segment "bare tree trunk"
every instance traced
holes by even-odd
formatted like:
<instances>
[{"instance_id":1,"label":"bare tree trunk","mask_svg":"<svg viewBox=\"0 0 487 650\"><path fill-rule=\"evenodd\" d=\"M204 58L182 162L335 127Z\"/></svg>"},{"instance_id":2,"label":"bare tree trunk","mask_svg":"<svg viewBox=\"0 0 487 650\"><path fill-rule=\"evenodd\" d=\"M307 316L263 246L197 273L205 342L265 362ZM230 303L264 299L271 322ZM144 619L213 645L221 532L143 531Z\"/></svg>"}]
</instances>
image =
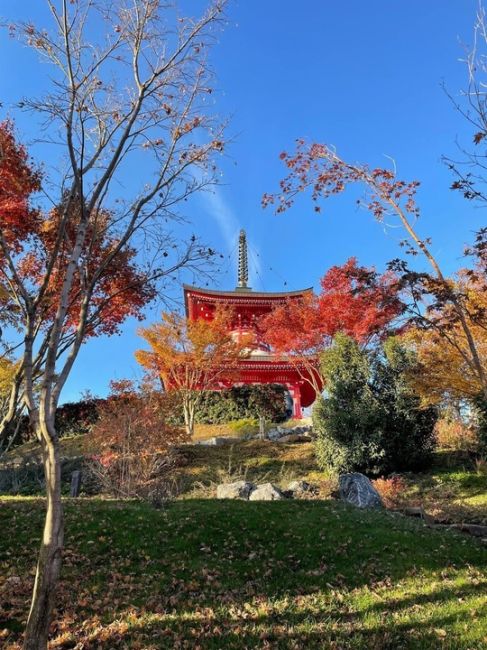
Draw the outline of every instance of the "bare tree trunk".
<instances>
[{"instance_id":1,"label":"bare tree trunk","mask_svg":"<svg viewBox=\"0 0 487 650\"><path fill-rule=\"evenodd\" d=\"M4 450L0 451L0 454L7 454L12 446L17 439L20 429L22 422L21 418L22 414L20 411L17 415L17 419L15 425L15 427L12 432L6 446Z\"/></svg>"},{"instance_id":2,"label":"bare tree trunk","mask_svg":"<svg viewBox=\"0 0 487 650\"><path fill-rule=\"evenodd\" d=\"M183 409L185 425L186 431L189 436L193 437L194 433L194 424L195 408L191 398L183 403Z\"/></svg>"},{"instance_id":3,"label":"bare tree trunk","mask_svg":"<svg viewBox=\"0 0 487 650\"><path fill-rule=\"evenodd\" d=\"M19 395L22 376L18 372L12 383L7 412L5 414L0 423L0 447L4 441L6 441L16 432L16 419L19 415L18 411Z\"/></svg>"},{"instance_id":4,"label":"bare tree trunk","mask_svg":"<svg viewBox=\"0 0 487 650\"><path fill-rule=\"evenodd\" d=\"M47 428L41 432L43 449L43 459L46 483L47 509L43 537L40 549L33 595L24 640L24 650L46 650L50 623L57 583L60 571L63 542L63 511L61 497L61 465L59 461L59 448L57 439L51 435L51 426L41 425L42 429Z\"/></svg>"}]
</instances>

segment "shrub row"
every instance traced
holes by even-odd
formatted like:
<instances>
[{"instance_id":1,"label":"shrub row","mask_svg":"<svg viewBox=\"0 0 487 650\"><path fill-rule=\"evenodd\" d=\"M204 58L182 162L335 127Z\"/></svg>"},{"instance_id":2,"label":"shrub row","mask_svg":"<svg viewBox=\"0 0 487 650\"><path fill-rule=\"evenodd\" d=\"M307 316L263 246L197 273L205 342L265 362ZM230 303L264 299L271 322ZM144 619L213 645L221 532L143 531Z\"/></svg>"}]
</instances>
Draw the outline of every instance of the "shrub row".
<instances>
[{"instance_id":1,"label":"shrub row","mask_svg":"<svg viewBox=\"0 0 487 650\"><path fill-rule=\"evenodd\" d=\"M230 421L259 418L261 415L271 422L283 422L290 414L287 398L287 390L280 384L256 384L252 385L237 386L223 391L206 391L197 410L196 421L203 424L222 424Z\"/></svg>"}]
</instances>

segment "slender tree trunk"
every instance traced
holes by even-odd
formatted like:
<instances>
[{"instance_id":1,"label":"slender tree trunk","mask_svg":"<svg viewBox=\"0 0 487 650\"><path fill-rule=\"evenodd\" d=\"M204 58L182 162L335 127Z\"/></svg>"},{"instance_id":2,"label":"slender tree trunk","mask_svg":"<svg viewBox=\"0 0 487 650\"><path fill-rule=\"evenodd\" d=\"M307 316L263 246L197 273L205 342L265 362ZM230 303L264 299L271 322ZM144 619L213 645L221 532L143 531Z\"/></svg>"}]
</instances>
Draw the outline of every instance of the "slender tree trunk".
<instances>
[{"instance_id":1,"label":"slender tree trunk","mask_svg":"<svg viewBox=\"0 0 487 650\"><path fill-rule=\"evenodd\" d=\"M185 425L186 431L189 436L193 437L194 433L194 423L195 407L191 400L191 398L183 403L183 409Z\"/></svg>"},{"instance_id":2,"label":"slender tree trunk","mask_svg":"<svg viewBox=\"0 0 487 650\"><path fill-rule=\"evenodd\" d=\"M0 455L7 452L11 445L12 438L15 434L17 430L17 419L15 414L12 415L8 414L2 420L0 424Z\"/></svg>"},{"instance_id":3,"label":"slender tree trunk","mask_svg":"<svg viewBox=\"0 0 487 650\"><path fill-rule=\"evenodd\" d=\"M50 623L57 583L60 571L63 542L63 513L61 497L61 465L59 461L59 448L57 439L50 434L51 425L46 427L41 425L43 430L41 431L43 450L43 459L46 483L47 509L43 536L40 549L33 595L24 640L24 650L46 650Z\"/></svg>"},{"instance_id":4,"label":"slender tree trunk","mask_svg":"<svg viewBox=\"0 0 487 650\"><path fill-rule=\"evenodd\" d=\"M15 427L12 432L6 446L4 450L0 451L0 454L7 454L12 446L17 439L20 429L22 421L22 412L20 411L17 415L16 420Z\"/></svg>"},{"instance_id":5,"label":"slender tree trunk","mask_svg":"<svg viewBox=\"0 0 487 650\"><path fill-rule=\"evenodd\" d=\"M16 420L18 415L18 405L21 380L21 376L19 374L13 379L9 400L8 409L0 423L0 446L5 441L7 441L9 437L13 435L16 429Z\"/></svg>"},{"instance_id":6,"label":"slender tree trunk","mask_svg":"<svg viewBox=\"0 0 487 650\"><path fill-rule=\"evenodd\" d=\"M461 326L465 335L467 343L471 356L472 365L478 376L481 385L484 398L487 399L487 379L477 347L474 337L467 321L464 309L454 292L450 287L442 272L438 263L423 240L418 236L401 207L392 199L386 195L382 198L391 205L398 215L406 231L411 238L427 259L434 271L438 279L446 288L450 290L450 301L459 318Z\"/></svg>"}]
</instances>

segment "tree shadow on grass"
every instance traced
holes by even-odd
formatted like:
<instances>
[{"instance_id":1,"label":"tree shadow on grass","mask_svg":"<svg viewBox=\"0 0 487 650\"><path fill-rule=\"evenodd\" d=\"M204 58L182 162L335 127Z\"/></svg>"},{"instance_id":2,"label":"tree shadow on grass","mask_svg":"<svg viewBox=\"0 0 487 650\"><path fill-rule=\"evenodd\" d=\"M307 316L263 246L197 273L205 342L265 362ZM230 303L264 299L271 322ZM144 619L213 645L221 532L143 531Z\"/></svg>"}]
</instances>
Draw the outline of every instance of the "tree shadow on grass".
<instances>
[{"instance_id":1,"label":"tree shadow on grass","mask_svg":"<svg viewBox=\"0 0 487 650\"><path fill-rule=\"evenodd\" d=\"M141 503L92 500L66 502L67 535L59 615L55 628L71 638L52 646L68 648L84 642L83 648L196 648L410 648L477 648L487 630L480 619L472 619L471 610L479 612L486 587L487 550L474 540L448 531L429 530L422 523L385 512L364 512L334 501L251 502L204 500L176 501L161 512ZM11 545L12 571L28 575L35 556L35 546L28 541L30 517L40 521L43 515L31 506L22 513L22 507L0 522L13 532L19 526L19 536L0 540L0 552ZM24 542L25 566L14 556L20 539Z\"/></svg>"},{"instance_id":2,"label":"tree shadow on grass","mask_svg":"<svg viewBox=\"0 0 487 650\"><path fill-rule=\"evenodd\" d=\"M303 606L298 610L291 605L281 610L262 613L245 608L245 603L237 599L225 603L227 610L224 614L221 609L199 610L199 615L193 615L185 608L172 610L165 615L143 611L138 615L128 614L129 625L127 629L116 628L102 635L104 648L139 648L142 641L144 648L194 648L209 649L236 648L274 648L293 649L314 648L342 650L350 649L377 650L392 650L411 648L438 648L456 650L487 647L480 635L476 638L461 632L472 625L471 611L466 605L462 611L454 610L435 611L423 618L419 605L447 604L460 598L481 597L485 591L485 584L454 591L442 588L418 599L406 598L402 601L396 600L392 609L387 601L374 604L375 616L365 619L363 611L352 611L348 603L339 603L320 610L317 606ZM414 613L405 620L397 619L395 611L415 607ZM478 616L486 614L479 607Z\"/></svg>"}]
</instances>

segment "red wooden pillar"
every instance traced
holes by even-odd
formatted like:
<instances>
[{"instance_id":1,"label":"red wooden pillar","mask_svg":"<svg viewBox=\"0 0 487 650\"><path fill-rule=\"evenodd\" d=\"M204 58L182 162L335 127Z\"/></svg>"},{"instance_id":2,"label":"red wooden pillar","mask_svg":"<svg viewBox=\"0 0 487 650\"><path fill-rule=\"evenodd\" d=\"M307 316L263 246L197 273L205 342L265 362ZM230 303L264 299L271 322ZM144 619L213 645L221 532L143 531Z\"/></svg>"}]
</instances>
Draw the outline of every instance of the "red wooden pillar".
<instances>
[{"instance_id":1,"label":"red wooden pillar","mask_svg":"<svg viewBox=\"0 0 487 650\"><path fill-rule=\"evenodd\" d=\"M301 388L299 383L295 383L292 388L293 402L293 419L302 419L301 396Z\"/></svg>"}]
</instances>

